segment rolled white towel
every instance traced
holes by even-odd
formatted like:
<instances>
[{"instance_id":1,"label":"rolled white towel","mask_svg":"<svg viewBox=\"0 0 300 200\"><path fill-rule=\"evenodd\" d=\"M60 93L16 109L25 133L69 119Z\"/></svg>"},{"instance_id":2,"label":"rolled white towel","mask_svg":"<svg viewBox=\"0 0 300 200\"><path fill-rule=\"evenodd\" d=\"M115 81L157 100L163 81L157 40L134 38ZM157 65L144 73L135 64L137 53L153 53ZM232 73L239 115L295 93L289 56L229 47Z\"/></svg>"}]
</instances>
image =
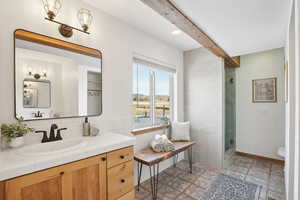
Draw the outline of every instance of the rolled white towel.
<instances>
[{"instance_id":1,"label":"rolled white towel","mask_svg":"<svg viewBox=\"0 0 300 200\"><path fill-rule=\"evenodd\" d=\"M150 143L152 144L150 144L153 150L153 151L158 152L166 152L171 151L175 149L175 145L168 139L166 135L155 135L154 140Z\"/></svg>"},{"instance_id":2,"label":"rolled white towel","mask_svg":"<svg viewBox=\"0 0 300 200\"><path fill-rule=\"evenodd\" d=\"M167 140L168 140L167 136L165 135L160 135L156 134L154 140L158 142L159 143L163 143Z\"/></svg>"},{"instance_id":3,"label":"rolled white towel","mask_svg":"<svg viewBox=\"0 0 300 200\"><path fill-rule=\"evenodd\" d=\"M160 141L154 140L151 142L151 146L154 152L163 152L164 151L164 147L163 143L158 142Z\"/></svg>"},{"instance_id":4,"label":"rolled white towel","mask_svg":"<svg viewBox=\"0 0 300 200\"><path fill-rule=\"evenodd\" d=\"M167 139L164 143L164 149L166 152L175 150L175 146L171 141Z\"/></svg>"}]
</instances>

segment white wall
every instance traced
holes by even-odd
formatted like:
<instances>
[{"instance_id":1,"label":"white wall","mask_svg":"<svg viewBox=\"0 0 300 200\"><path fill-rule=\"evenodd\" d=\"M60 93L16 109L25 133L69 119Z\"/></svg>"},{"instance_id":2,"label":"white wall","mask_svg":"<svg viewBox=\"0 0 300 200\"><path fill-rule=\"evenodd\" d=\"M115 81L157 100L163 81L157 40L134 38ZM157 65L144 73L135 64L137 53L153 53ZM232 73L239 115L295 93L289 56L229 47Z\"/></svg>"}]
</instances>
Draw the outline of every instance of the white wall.
<instances>
[{"instance_id":1,"label":"white wall","mask_svg":"<svg viewBox=\"0 0 300 200\"><path fill-rule=\"evenodd\" d=\"M199 48L199 49L188 51L184 53L185 95L185 120L191 122L191 138L196 141L197 145L193 148L194 152L194 159L204 165L212 167L222 167L224 146L224 110L225 106L224 104L225 100L224 95L225 84L224 79L224 63L223 59L217 57L203 48Z\"/></svg>"},{"instance_id":2,"label":"white wall","mask_svg":"<svg viewBox=\"0 0 300 200\"><path fill-rule=\"evenodd\" d=\"M91 122L103 132L112 131L127 134L130 132L132 125L132 104L131 100L132 84L132 59L134 52L174 66L177 70L178 86L177 93L179 97L175 100L178 104L178 119L183 121L183 56L181 51L129 26L110 16L94 9L83 3L79 0L64 0L62 8L56 20L62 21L71 25L79 26L77 18L77 11L82 7L91 9L94 17L93 25L90 30L91 34L87 35L76 31L71 39L64 39L57 31L58 25L44 20L45 14L42 5L42 1L38 0L27 1L13 0L2 2L0 7L1 19L6 19L0 21L2 30L0 34L0 108L0 123L14 121L14 88L13 84L14 76L13 69L14 60L13 33L15 29L21 28L69 41L101 50L103 54L103 114L99 117L92 117ZM30 122L29 125L37 129L49 130L51 123L57 123L59 127L65 127L69 128L64 137L72 137L75 135L80 135L83 119L69 119L53 120ZM137 137L137 149L145 147L152 138L154 133ZM40 142L41 136L37 134L30 134L27 139L31 142Z\"/></svg>"},{"instance_id":3,"label":"white wall","mask_svg":"<svg viewBox=\"0 0 300 200\"><path fill-rule=\"evenodd\" d=\"M285 119L284 96L284 49L281 48L268 51L241 56L241 63L240 67L236 69L237 84L236 99L236 136L237 144L236 151L243 152L268 157L272 158L281 159L281 158L277 156L277 151L280 146L284 146L285 138L284 134L285 132ZM272 77L277 77L277 103L252 103L252 80L262 78L269 78Z\"/></svg>"}]
</instances>

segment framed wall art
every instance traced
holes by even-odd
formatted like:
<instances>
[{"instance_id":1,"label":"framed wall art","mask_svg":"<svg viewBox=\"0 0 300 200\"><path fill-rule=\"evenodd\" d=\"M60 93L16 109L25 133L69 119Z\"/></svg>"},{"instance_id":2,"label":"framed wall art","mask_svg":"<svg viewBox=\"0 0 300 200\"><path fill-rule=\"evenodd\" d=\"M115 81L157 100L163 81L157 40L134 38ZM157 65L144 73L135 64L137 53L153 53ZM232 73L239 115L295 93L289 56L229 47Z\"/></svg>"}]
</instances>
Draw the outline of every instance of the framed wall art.
<instances>
[{"instance_id":1,"label":"framed wall art","mask_svg":"<svg viewBox=\"0 0 300 200\"><path fill-rule=\"evenodd\" d=\"M276 103L277 101L277 78L274 77L272 78L258 79L252 80L252 102L255 103Z\"/></svg>"}]
</instances>

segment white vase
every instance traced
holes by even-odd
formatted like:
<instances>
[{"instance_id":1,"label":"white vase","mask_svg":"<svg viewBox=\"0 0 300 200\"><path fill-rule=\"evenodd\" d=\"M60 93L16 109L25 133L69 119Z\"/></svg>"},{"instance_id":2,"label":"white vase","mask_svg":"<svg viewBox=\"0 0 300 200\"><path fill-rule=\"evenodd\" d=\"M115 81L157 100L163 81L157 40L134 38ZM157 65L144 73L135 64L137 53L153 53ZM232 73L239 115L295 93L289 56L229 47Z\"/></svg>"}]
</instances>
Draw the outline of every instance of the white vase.
<instances>
[{"instance_id":1,"label":"white vase","mask_svg":"<svg viewBox=\"0 0 300 200\"><path fill-rule=\"evenodd\" d=\"M12 148L16 148L20 147L24 145L24 137L22 136L23 137L12 138L10 142L9 141L9 146Z\"/></svg>"}]
</instances>

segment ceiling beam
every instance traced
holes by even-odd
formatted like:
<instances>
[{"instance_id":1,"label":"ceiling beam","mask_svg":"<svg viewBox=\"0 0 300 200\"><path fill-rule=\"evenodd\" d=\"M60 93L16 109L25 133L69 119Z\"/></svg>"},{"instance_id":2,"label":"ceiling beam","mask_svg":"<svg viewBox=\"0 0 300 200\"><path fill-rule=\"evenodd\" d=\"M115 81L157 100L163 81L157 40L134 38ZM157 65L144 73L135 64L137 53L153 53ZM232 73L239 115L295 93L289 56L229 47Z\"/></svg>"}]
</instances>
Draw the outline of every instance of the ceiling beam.
<instances>
[{"instance_id":1,"label":"ceiling beam","mask_svg":"<svg viewBox=\"0 0 300 200\"><path fill-rule=\"evenodd\" d=\"M236 57L231 57L231 59L230 60L226 59L225 58L225 62L226 66L233 67L240 67L240 56L234 56ZM234 65L232 62L232 61L236 63Z\"/></svg>"},{"instance_id":2,"label":"ceiling beam","mask_svg":"<svg viewBox=\"0 0 300 200\"><path fill-rule=\"evenodd\" d=\"M231 57L217 44L201 29L190 19L181 11L169 0L140 0L144 3L150 7L155 11L165 18L180 29L191 37L214 54L219 57L220 57L224 58L227 65L234 67L238 67L240 66L239 59L234 59Z\"/></svg>"}]
</instances>

